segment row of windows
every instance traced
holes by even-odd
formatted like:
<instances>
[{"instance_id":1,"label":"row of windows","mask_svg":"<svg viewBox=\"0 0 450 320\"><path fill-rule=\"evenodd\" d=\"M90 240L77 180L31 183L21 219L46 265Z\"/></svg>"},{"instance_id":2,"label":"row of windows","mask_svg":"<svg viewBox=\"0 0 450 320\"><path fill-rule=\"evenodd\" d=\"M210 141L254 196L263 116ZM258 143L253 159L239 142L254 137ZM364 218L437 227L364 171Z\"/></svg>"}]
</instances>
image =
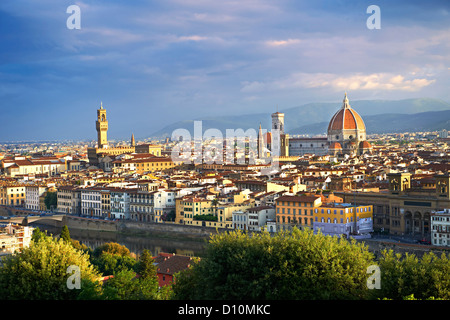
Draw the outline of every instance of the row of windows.
<instances>
[{"instance_id":1,"label":"row of windows","mask_svg":"<svg viewBox=\"0 0 450 320\"><path fill-rule=\"evenodd\" d=\"M356 213L365 212L371 212L371 207L365 207L361 208L357 207L356 209ZM330 210L332 209L326 209L326 213L329 214L333 213L331 212L332 210L334 214L337 214L337 210L336 209ZM345 212L348 213L353 213L353 209L355 208L347 208L349 209L345 209ZM325 209L321 208L323 209L320 209L320 213L325 213ZM314 209L314 213L319 213L319 209ZM344 213L344 210L338 210L341 215Z\"/></svg>"},{"instance_id":2,"label":"row of windows","mask_svg":"<svg viewBox=\"0 0 450 320\"><path fill-rule=\"evenodd\" d=\"M432 217L432 221L445 221L449 222L450 220L450 218L448 217Z\"/></svg>"},{"instance_id":3,"label":"row of windows","mask_svg":"<svg viewBox=\"0 0 450 320\"><path fill-rule=\"evenodd\" d=\"M313 203L312 202L308 203L298 202L284 201L281 201L277 202L277 205L286 206L296 206L300 207L301 206L308 207L313 207Z\"/></svg>"},{"instance_id":4,"label":"row of windows","mask_svg":"<svg viewBox=\"0 0 450 320\"><path fill-rule=\"evenodd\" d=\"M88 200L99 201L101 200L101 196L92 195L88 195L82 194L82 200Z\"/></svg>"},{"instance_id":5,"label":"row of windows","mask_svg":"<svg viewBox=\"0 0 450 320\"><path fill-rule=\"evenodd\" d=\"M297 218L299 219L288 217L290 216L284 217L286 216L277 216L277 222L280 223L297 223L297 222L301 224L303 220L303 224L308 224L308 220L311 225L313 221L318 222L318 217L312 218ZM322 217L320 221L322 223L332 223L337 224L339 220L340 225L344 223L344 219L342 218L339 219L335 218L332 221L330 217L326 219ZM348 223L353 222L353 217L349 217L351 218L346 218L345 223Z\"/></svg>"},{"instance_id":6,"label":"row of windows","mask_svg":"<svg viewBox=\"0 0 450 320\"><path fill-rule=\"evenodd\" d=\"M156 162L158 163L152 163L152 166L160 166L158 165L164 166L168 166L172 164L173 163L165 162L160 163ZM144 167L145 164L148 168L149 167L149 163L147 163L143 164L145 163L138 164L140 163L136 164L137 167L142 166L140 167Z\"/></svg>"},{"instance_id":7,"label":"row of windows","mask_svg":"<svg viewBox=\"0 0 450 320\"><path fill-rule=\"evenodd\" d=\"M282 213L283 214L288 213L286 214L291 214L291 208L286 208L286 211L285 208L281 208L281 212L280 212L280 208L277 208L277 213ZM303 209L303 213L304 215L308 215L308 211L309 211L309 215L313 215L313 211L312 209L308 210L307 209ZM298 209L298 211L297 213L297 209L293 208L292 210L292 214L302 214L302 209Z\"/></svg>"}]
</instances>

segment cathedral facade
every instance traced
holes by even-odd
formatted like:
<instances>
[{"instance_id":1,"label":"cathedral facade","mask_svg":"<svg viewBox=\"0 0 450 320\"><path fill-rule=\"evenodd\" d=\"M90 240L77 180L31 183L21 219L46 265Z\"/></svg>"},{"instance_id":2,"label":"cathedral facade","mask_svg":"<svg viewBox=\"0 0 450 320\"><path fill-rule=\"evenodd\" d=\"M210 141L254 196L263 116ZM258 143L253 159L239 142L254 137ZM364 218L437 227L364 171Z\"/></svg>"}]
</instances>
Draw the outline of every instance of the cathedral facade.
<instances>
[{"instance_id":1,"label":"cathedral facade","mask_svg":"<svg viewBox=\"0 0 450 320\"><path fill-rule=\"evenodd\" d=\"M356 156L372 152L372 147L366 139L366 128L363 120L359 114L350 106L346 92L341 108L334 114L329 123L326 137L315 137L311 138L299 137L290 137L284 130L284 113L277 112L272 114L272 132L268 139L264 139L269 150L271 141L274 137L274 132L279 132L280 156L301 156L307 154L313 154L318 156L331 155L338 157L344 157L345 155Z\"/></svg>"}]
</instances>

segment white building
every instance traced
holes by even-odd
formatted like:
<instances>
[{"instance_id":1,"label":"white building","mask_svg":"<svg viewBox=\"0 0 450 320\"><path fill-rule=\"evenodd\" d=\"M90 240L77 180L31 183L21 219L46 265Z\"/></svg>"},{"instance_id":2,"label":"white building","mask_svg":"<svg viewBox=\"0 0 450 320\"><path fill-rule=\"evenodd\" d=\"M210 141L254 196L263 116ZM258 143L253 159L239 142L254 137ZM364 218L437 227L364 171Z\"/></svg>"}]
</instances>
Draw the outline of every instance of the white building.
<instances>
[{"instance_id":1,"label":"white building","mask_svg":"<svg viewBox=\"0 0 450 320\"><path fill-rule=\"evenodd\" d=\"M17 225L15 224L10 223L6 224L0 224L0 255L5 254L12 254L21 249L29 246L30 244L34 228L33 227Z\"/></svg>"},{"instance_id":2,"label":"white building","mask_svg":"<svg viewBox=\"0 0 450 320\"><path fill-rule=\"evenodd\" d=\"M232 212L232 224L233 228L239 230L244 230L242 231L248 230L248 212L246 211L241 210L237 210Z\"/></svg>"},{"instance_id":3,"label":"white building","mask_svg":"<svg viewBox=\"0 0 450 320\"><path fill-rule=\"evenodd\" d=\"M442 211L435 211L431 213L431 244L439 246L450 246L450 209L445 209Z\"/></svg>"},{"instance_id":4,"label":"white building","mask_svg":"<svg viewBox=\"0 0 450 320\"><path fill-rule=\"evenodd\" d=\"M81 190L81 214L90 216L99 217L102 215L101 191L101 189L93 187L94 188L85 188Z\"/></svg>"},{"instance_id":5,"label":"white building","mask_svg":"<svg viewBox=\"0 0 450 320\"><path fill-rule=\"evenodd\" d=\"M154 205L154 216L155 222L162 222L161 217L165 214L171 211L175 211L175 199L177 194L176 190L164 189L160 189L153 194Z\"/></svg>"},{"instance_id":6,"label":"white building","mask_svg":"<svg viewBox=\"0 0 450 320\"><path fill-rule=\"evenodd\" d=\"M45 193L47 189L45 186L35 185L25 186L25 208L27 209L36 210L40 210L40 197Z\"/></svg>"},{"instance_id":7,"label":"white building","mask_svg":"<svg viewBox=\"0 0 450 320\"><path fill-rule=\"evenodd\" d=\"M110 203L111 217L117 219L130 219L130 195L134 190L132 189L110 188Z\"/></svg>"},{"instance_id":8,"label":"white building","mask_svg":"<svg viewBox=\"0 0 450 320\"><path fill-rule=\"evenodd\" d=\"M253 231L262 231L266 225L268 220L276 220L276 212L274 207L270 206L259 206L257 207L247 209L248 230Z\"/></svg>"}]
</instances>

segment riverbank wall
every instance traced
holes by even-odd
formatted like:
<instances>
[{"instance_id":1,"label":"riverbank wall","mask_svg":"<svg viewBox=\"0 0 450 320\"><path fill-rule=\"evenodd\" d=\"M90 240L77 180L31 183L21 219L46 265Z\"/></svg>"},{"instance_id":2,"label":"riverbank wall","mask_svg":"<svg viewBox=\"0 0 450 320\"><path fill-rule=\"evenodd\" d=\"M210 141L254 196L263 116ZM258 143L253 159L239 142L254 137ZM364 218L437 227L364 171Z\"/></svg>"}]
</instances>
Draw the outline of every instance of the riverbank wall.
<instances>
[{"instance_id":1,"label":"riverbank wall","mask_svg":"<svg viewBox=\"0 0 450 320\"><path fill-rule=\"evenodd\" d=\"M215 234L224 230L206 227L201 227L181 225L170 223L146 223L131 221L111 221L105 220L84 218L71 216L65 216L63 222L69 229L86 230L102 232L114 232L127 235L144 236L154 236L175 238L204 239L210 237L211 234Z\"/></svg>"}]
</instances>

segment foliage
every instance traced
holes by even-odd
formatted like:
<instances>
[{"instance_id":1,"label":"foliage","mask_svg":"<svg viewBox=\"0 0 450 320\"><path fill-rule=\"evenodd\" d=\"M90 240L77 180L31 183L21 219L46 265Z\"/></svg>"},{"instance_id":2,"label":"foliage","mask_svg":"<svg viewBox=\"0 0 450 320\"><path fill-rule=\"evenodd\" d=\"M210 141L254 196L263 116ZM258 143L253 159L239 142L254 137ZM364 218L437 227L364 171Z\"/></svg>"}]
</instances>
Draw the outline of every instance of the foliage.
<instances>
[{"instance_id":1,"label":"foliage","mask_svg":"<svg viewBox=\"0 0 450 320\"><path fill-rule=\"evenodd\" d=\"M25 248L20 252L10 256L3 261L3 266L0 270L0 299L8 299L15 300L20 299L33 300L37 299L42 300L76 299L82 290L76 289L69 289L67 285L67 280L70 275L67 272L68 267L72 265L79 267L80 271L81 281L85 283L89 282L94 283L99 278L99 274L95 270L89 261L89 257L83 252L76 249L70 244L61 239L55 239L50 236L45 235L40 231L36 233L29 247Z\"/></svg>"},{"instance_id":2,"label":"foliage","mask_svg":"<svg viewBox=\"0 0 450 320\"><path fill-rule=\"evenodd\" d=\"M62 228L60 236L60 238L69 243L71 242L71 239L69 230L67 226L68 225L64 225Z\"/></svg>"},{"instance_id":3,"label":"foliage","mask_svg":"<svg viewBox=\"0 0 450 320\"><path fill-rule=\"evenodd\" d=\"M158 299L159 296L158 283L148 276L148 278L136 277L136 273L131 270L122 270L106 281L103 287L102 299L109 300L151 300Z\"/></svg>"},{"instance_id":4,"label":"foliage","mask_svg":"<svg viewBox=\"0 0 450 320\"><path fill-rule=\"evenodd\" d=\"M45 196L44 201L45 204L47 209L49 210L50 209L57 206L57 194L56 192L52 192L48 191Z\"/></svg>"},{"instance_id":5,"label":"foliage","mask_svg":"<svg viewBox=\"0 0 450 320\"><path fill-rule=\"evenodd\" d=\"M203 214L199 215L194 215L193 219L195 220L204 221L218 221L218 217L212 214Z\"/></svg>"},{"instance_id":6,"label":"foliage","mask_svg":"<svg viewBox=\"0 0 450 320\"><path fill-rule=\"evenodd\" d=\"M108 242L96 248L93 252L93 256L95 257L99 257L102 253L106 253L115 254L122 256L130 256L130 253L131 254L129 250L126 246L116 243L112 242Z\"/></svg>"},{"instance_id":7,"label":"foliage","mask_svg":"<svg viewBox=\"0 0 450 320\"><path fill-rule=\"evenodd\" d=\"M153 259L148 249L144 249L135 268L136 272L143 278L146 278L155 277L156 280L156 275L157 269L153 262Z\"/></svg>"},{"instance_id":8,"label":"foliage","mask_svg":"<svg viewBox=\"0 0 450 320\"><path fill-rule=\"evenodd\" d=\"M380 259L379 264L381 271L381 289L374 292L378 298L383 298L399 300L405 299L405 297L413 297L420 300L429 299L450 299L450 263L448 257L443 253L440 258L432 252L426 253L420 259L414 255L410 254L400 255L402 254L394 254L392 250L384 250Z\"/></svg>"},{"instance_id":9,"label":"foliage","mask_svg":"<svg viewBox=\"0 0 450 320\"><path fill-rule=\"evenodd\" d=\"M33 231L33 233L31 239L32 241L37 242L41 239L47 236L47 232L46 231L42 231L38 228L40 227L36 227Z\"/></svg>"},{"instance_id":10,"label":"foliage","mask_svg":"<svg viewBox=\"0 0 450 320\"><path fill-rule=\"evenodd\" d=\"M310 230L301 231L295 228L291 233L281 232L273 236L266 232L250 236L238 231L220 234L212 236L207 248L205 257L177 278L173 288L175 299L312 299L362 299L368 296L366 268L373 263L373 256L365 246L334 237L325 236L321 234L316 235Z\"/></svg>"}]
</instances>

